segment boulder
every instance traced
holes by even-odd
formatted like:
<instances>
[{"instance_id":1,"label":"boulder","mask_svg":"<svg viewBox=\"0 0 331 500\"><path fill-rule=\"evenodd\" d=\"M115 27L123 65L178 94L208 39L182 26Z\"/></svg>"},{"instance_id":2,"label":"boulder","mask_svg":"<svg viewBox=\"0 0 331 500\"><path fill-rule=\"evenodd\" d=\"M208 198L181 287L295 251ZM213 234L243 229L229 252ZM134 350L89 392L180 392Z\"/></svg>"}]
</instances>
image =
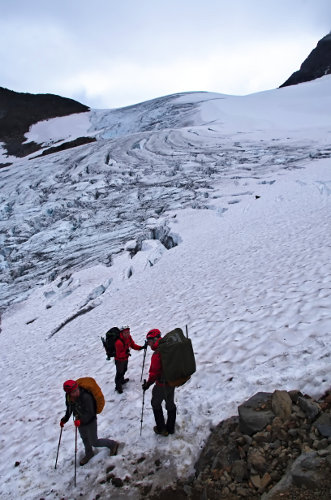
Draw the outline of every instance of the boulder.
<instances>
[{"instance_id":1,"label":"boulder","mask_svg":"<svg viewBox=\"0 0 331 500\"><path fill-rule=\"evenodd\" d=\"M292 402L291 398L287 392L279 390L275 390L272 396L272 409L275 415L279 417L284 421L290 418L292 411Z\"/></svg>"},{"instance_id":2,"label":"boulder","mask_svg":"<svg viewBox=\"0 0 331 500\"><path fill-rule=\"evenodd\" d=\"M325 413L319 416L319 417L314 423L315 426L319 432L323 437L331 437L331 414Z\"/></svg>"},{"instance_id":3,"label":"boulder","mask_svg":"<svg viewBox=\"0 0 331 500\"><path fill-rule=\"evenodd\" d=\"M299 397L297 402L298 406L302 409L308 419L312 421L313 420L318 416L321 410L320 406L310 398Z\"/></svg>"},{"instance_id":4,"label":"boulder","mask_svg":"<svg viewBox=\"0 0 331 500\"><path fill-rule=\"evenodd\" d=\"M251 435L262 430L267 425L272 422L272 421L275 416L271 408L271 393L259 392L238 407L239 419L239 425L240 431L244 434Z\"/></svg>"},{"instance_id":5,"label":"boulder","mask_svg":"<svg viewBox=\"0 0 331 500\"><path fill-rule=\"evenodd\" d=\"M307 453L302 454L295 460L290 468L278 483L267 493L262 496L262 500L269 500L278 499L280 495L284 495L280 492L290 491L293 486L301 488L303 487L309 490L318 488L321 482L325 477L325 468L320 468L323 459L319 458L316 452L312 451ZM307 498L312 498L308 496Z\"/></svg>"},{"instance_id":6,"label":"boulder","mask_svg":"<svg viewBox=\"0 0 331 500\"><path fill-rule=\"evenodd\" d=\"M318 456L316 452L310 452L308 453L304 453L297 458L293 464L290 471L292 478L293 484L299 487L303 486L307 488L313 489L318 487L320 483L324 478L324 471L321 473L320 468L323 459Z\"/></svg>"}]
</instances>

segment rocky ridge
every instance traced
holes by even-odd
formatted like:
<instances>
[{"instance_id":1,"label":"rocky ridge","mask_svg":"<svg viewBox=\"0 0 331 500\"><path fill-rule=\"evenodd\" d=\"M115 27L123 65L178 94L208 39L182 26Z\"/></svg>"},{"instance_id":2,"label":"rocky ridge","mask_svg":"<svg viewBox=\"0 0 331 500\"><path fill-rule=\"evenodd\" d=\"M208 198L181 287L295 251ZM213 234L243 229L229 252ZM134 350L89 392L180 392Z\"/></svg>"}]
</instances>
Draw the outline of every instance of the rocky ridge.
<instances>
[{"instance_id":1,"label":"rocky ridge","mask_svg":"<svg viewBox=\"0 0 331 500\"><path fill-rule=\"evenodd\" d=\"M301 65L300 69L292 74L279 88L294 85L316 79L331 73L331 32L319 41L317 45Z\"/></svg>"},{"instance_id":2,"label":"rocky ridge","mask_svg":"<svg viewBox=\"0 0 331 500\"><path fill-rule=\"evenodd\" d=\"M25 139L24 135L29 129L31 125L40 121L62 116L89 111L88 107L74 100L51 94L39 94L21 93L0 87L0 141L3 143L8 155L14 155L18 157L22 157L39 150L41 146L33 142L24 143Z\"/></svg>"},{"instance_id":3,"label":"rocky ridge","mask_svg":"<svg viewBox=\"0 0 331 500\"><path fill-rule=\"evenodd\" d=\"M152 500L175 499L206 500L223 499L236 500L241 498L266 500L331 498L331 389L317 400L296 390L287 392L277 390L273 393L260 392L238 407L238 415L221 422L213 429L195 466L195 476L186 481L179 481L170 488L156 491L148 497Z\"/></svg>"}]
</instances>

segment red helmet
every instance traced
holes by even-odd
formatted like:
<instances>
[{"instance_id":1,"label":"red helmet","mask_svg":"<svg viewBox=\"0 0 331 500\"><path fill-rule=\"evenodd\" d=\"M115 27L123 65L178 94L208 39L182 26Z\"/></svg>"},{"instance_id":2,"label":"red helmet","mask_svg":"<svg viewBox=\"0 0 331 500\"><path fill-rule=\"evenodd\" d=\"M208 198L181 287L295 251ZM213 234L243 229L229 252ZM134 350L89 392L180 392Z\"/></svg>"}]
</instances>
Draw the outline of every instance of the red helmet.
<instances>
[{"instance_id":1,"label":"red helmet","mask_svg":"<svg viewBox=\"0 0 331 500\"><path fill-rule=\"evenodd\" d=\"M74 391L74 390L78 388L78 385L76 381L72 380L66 380L68 381L64 382L63 387L64 391L69 394L70 393Z\"/></svg>"},{"instance_id":2,"label":"red helmet","mask_svg":"<svg viewBox=\"0 0 331 500\"><path fill-rule=\"evenodd\" d=\"M161 337L161 333L159 329L152 329L147 333L146 338L147 340L151 339L155 339Z\"/></svg>"}]
</instances>

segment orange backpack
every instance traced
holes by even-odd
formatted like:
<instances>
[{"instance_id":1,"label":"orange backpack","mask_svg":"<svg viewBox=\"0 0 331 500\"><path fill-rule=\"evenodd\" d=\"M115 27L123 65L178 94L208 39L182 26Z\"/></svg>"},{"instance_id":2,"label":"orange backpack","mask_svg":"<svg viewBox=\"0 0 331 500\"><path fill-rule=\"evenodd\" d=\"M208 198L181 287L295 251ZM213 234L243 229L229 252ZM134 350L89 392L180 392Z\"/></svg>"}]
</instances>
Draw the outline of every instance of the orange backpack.
<instances>
[{"instance_id":1,"label":"orange backpack","mask_svg":"<svg viewBox=\"0 0 331 500\"><path fill-rule=\"evenodd\" d=\"M94 378L90 377L83 377L76 380L78 386L90 392L93 396L95 400L96 404L96 413L99 414L101 413L105 405L105 399L100 387L97 383Z\"/></svg>"}]
</instances>

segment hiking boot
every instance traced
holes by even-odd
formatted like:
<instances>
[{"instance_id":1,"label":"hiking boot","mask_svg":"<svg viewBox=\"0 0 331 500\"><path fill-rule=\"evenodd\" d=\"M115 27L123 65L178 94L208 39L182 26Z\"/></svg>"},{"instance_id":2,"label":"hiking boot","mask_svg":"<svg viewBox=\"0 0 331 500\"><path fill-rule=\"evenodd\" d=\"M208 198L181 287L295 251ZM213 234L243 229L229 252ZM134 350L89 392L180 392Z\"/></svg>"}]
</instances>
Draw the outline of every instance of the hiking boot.
<instances>
[{"instance_id":1,"label":"hiking boot","mask_svg":"<svg viewBox=\"0 0 331 500\"><path fill-rule=\"evenodd\" d=\"M114 456L117 455L118 447L119 447L119 443L115 442L115 443L110 450L110 456Z\"/></svg>"},{"instance_id":2,"label":"hiking boot","mask_svg":"<svg viewBox=\"0 0 331 500\"><path fill-rule=\"evenodd\" d=\"M129 382L129 378L125 378L122 383L123 384L127 384L125 383Z\"/></svg>"},{"instance_id":3,"label":"hiking boot","mask_svg":"<svg viewBox=\"0 0 331 500\"><path fill-rule=\"evenodd\" d=\"M117 386L119 387L115 387L115 391L119 393L120 394L124 393L123 392L123 390L121 386Z\"/></svg>"},{"instance_id":4,"label":"hiking boot","mask_svg":"<svg viewBox=\"0 0 331 500\"><path fill-rule=\"evenodd\" d=\"M166 437L167 435L168 437L168 432L165 428L161 430L159 430L157 426L156 427L155 425L153 429L156 434L161 435Z\"/></svg>"},{"instance_id":5,"label":"hiking boot","mask_svg":"<svg viewBox=\"0 0 331 500\"><path fill-rule=\"evenodd\" d=\"M82 458L80 462L80 466L83 466L88 463L93 456L94 456L94 452L91 453L93 454L86 455Z\"/></svg>"}]
</instances>

